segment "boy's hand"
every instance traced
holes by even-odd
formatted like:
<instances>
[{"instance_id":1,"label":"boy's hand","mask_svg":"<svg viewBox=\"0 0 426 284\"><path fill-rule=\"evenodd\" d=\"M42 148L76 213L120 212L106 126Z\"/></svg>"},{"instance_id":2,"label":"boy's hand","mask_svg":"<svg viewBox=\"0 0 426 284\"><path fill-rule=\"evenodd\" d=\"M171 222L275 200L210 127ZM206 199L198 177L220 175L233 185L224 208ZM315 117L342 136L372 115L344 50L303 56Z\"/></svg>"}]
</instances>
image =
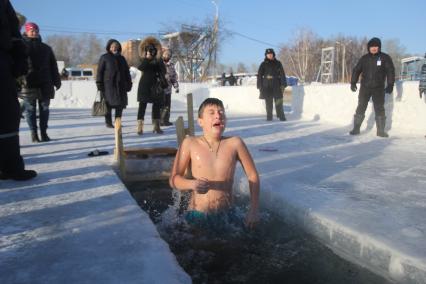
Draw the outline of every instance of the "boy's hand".
<instances>
[{"instance_id":1,"label":"boy's hand","mask_svg":"<svg viewBox=\"0 0 426 284\"><path fill-rule=\"evenodd\" d=\"M205 194L208 192L209 188L209 183L208 179L204 178L200 178L193 181L193 185L192 189L198 193L201 194Z\"/></svg>"},{"instance_id":2,"label":"boy's hand","mask_svg":"<svg viewBox=\"0 0 426 284\"><path fill-rule=\"evenodd\" d=\"M256 226L259 221L259 216L257 210L254 210L250 209L246 216L245 223L246 227L252 229Z\"/></svg>"}]
</instances>

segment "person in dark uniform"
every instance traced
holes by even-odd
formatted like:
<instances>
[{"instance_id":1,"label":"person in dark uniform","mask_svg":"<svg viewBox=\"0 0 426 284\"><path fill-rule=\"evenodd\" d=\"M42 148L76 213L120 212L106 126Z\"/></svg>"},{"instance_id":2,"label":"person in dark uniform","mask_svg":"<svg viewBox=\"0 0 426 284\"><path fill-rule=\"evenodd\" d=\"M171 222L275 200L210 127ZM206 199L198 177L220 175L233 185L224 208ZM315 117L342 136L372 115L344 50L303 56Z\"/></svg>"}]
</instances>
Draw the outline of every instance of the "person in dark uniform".
<instances>
[{"instance_id":1,"label":"person in dark uniform","mask_svg":"<svg viewBox=\"0 0 426 284\"><path fill-rule=\"evenodd\" d=\"M115 108L115 118L121 118L123 110L128 105L128 97L127 93L132 89L132 83L128 64L126 60L121 54L122 46L116 39L111 39L107 41L106 50L107 52L100 57L98 65L97 77L96 82L97 88L101 93L106 102L107 108L107 112L105 115L105 123L107 128L113 128L112 119L112 109Z\"/></svg>"},{"instance_id":2,"label":"person in dark uniform","mask_svg":"<svg viewBox=\"0 0 426 284\"><path fill-rule=\"evenodd\" d=\"M360 75L362 74L361 85L358 98L358 104L354 118L354 128L350 132L351 135L356 135L360 134L360 127L364 119L367 106L370 99L372 97L374 107L377 131L377 136L384 137L389 137L385 130L385 126L386 120L384 104L385 100L385 93L391 94L393 90L395 79L395 69L391 58L388 54L381 52L381 43L380 39L375 37L370 40L367 45L368 53L362 56L353 70L351 81L351 90L356 93L357 89L357 82ZM385 89L385 81L387 81L387 85Z\"/></svg>"},{"instance_id":3,"label":"person in dark uniform","mask_svg":"<svg viewBox=\"0 0 426 284\"><path fill-rule=\"evenodd\" d=\"M285 121L286 119L283 109L283 96L284 90L287 85L285 72L283 67L280 61L276 59L274 50L272 48L268 48L265 52L265 59L261 64L258 71L257 80L257 87L260 91L260 98L265 100L267 118L268 122L272 120L272 116L273 102L275 102L276 115L280 121Z\"/></svg>"},{"instance_id":4,"label":"person in dark uniform","mask_svg":"<svg viewBox=\"0 0 426 284\"><path fill-rule=\"evenodd\" d=\"M38 174L32 170L25 170L25 165L20 153L19 136L20 108L17 95L16 83L16 79L26 73L28 69L27 62L26 46L19 31L19 23L15 12L12 6L8 0L2 0L0 3L0 179L27 180L35 177Z\"/></svg>"}]
</instances>

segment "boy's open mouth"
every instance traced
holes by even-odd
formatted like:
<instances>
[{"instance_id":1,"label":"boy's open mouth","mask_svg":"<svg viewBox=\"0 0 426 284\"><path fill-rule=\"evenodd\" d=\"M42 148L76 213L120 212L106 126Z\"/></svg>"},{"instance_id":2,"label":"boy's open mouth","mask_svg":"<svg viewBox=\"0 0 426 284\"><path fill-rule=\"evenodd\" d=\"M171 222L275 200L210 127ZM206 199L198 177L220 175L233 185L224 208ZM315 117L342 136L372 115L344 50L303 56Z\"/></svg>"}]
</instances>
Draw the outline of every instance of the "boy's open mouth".
<instances>
[{"instance_id":1,"label":"boy's open mouth","mask_svg":"<svg viewBox=\"0 0 426 284\"><path fill-rule=\"evenodd\" d=\"M218 122L216 123L215 124L214 122L213 127L221 127L222 125L222 123Z\"/></svg>"}]
</instances>

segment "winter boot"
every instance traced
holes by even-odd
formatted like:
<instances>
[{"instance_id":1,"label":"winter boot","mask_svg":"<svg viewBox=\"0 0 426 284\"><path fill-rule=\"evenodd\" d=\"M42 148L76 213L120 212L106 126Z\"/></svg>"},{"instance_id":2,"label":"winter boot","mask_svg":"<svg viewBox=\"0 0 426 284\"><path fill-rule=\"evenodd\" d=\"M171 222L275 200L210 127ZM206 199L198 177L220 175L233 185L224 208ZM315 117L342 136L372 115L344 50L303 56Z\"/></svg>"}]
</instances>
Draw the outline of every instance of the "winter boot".
<instances>
[{"instance_id":1,"label":"winter boot","mask_svg":"<svg viewBox=\"0 0 426 284\"><path fill-rule=\"evenodd\" d=\"M162 129L161 131L160 124L160 120L158 119L153 119L153 133L162 134L164 133Z\"/></svg>"},{"instance_id":2,"label":"winter boot","mask_svg":"<svg viewBox=\"0 0 426 284\"><path fill-rule=\"evenodd\" d=\"M22 171L15 173L8 173L0 172L0 178L1 180L5 180L10 179L18 181L25 181L34 178L36 175L37 177L37 172L33 170L22 170Z\"/></svg>"},{"instance_id":3,"label":"winter boot","mask_svg":"<svg viewBox=\"0 0 426 284\"><path fill-rule=\"evenodd\" d=\"M112 125L112 120L111 113L110 113L106 115L105 116L105 123L107 128L114 128L113 123Z\"/></svg>"},{"instance_id":4,"label":"winter boot","mask_svg":"<svg viewBox=\"0 0 426 284\"><path fill-rule=\"evenodd\" d=\"M170 111L168 107L164 107L166 108L162 109L161 116L161 121L160 125L163 126L170 126L174 124L169 121L170 115Z\"/></svg>"},{"instance_id":5,"label":"winter boot","mask_svg":"<svg viewBox=\"0 0 426 284\"><path fill-rule=\"evenodd\" d=\"M376 116L376 122L377 132L377 136L386 138L390 136L385 132L385 130L386 116Z\"/></svg>"},{"instance_id":6,"label":"winter boot","mask_svg":"<svg viewBox=\"0 0 426 284\"><path fill-rule=\"evenodd\" d=\"M355 114L354 117L354 128L348 133L351 135L359 135L360 133L360 128L363 121L365 117L364 115Z\"/></svg>"},{"instance_id":7,"label":"winter boot","mask_svg":"<svg viewBox=\"0 0 426 284\"><path fill-rule=\"evenodd\" d=\"M137 133L138 135L142 135L143 134L143 130L144 120L137 120Z\"/></svg>"},{"instance_id":8,"label":"winter boot","mask_svg":"<svg viewBox=\"0 0 426 284\"><path fill-rule=\"evenodd\" d=\"M41 142L38 136L37 131L32 131L31 134L31 138L33 143L37 143Z\"/></svg>"},{"instance_id":9,"label":"winter boot","mask_svg":"<svg viewBox=\"0 0 426 284\"><path fill-rule=\"evenodd\" d=\"M285 115L283 112L282 114L279 118L280 121L286 121L287 120Z\"/></svg>"},{"instance_id":10,"label":"winter boot","mask_svg":"<svg viewBox=\"0 0 426 284\"><path fill-rule=\"evenodd\" d=\"M43 142L47 142L51 140L47 134L47 132L45 131L41 131L41 141Z\"/></svg>"}]
</instances>

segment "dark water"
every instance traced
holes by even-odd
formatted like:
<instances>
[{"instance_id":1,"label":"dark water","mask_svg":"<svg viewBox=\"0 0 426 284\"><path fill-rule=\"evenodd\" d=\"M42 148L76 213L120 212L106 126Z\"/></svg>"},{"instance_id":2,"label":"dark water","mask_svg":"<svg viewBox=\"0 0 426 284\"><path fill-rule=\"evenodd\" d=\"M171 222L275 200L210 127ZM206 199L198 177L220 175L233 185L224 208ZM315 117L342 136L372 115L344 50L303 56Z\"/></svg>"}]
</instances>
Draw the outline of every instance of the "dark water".
<instances>
[{"instance_id":1,"label":"dark water","mask_svg":"<svg viewBox=\"0 0 426 284\"><path fill-rule=\"evenodd\" d=\"M313 238L295 227L284 223L281 219L270 212L262 212L261 222L255 230L247 230L242 227L218 232L207 229L194 228L186 224L181 215L185 209L185 205L172 207L176 202L172 195L172 191L166 182L150 182L127 185L134 198L143 209L148 212L151 218L156 225L163 239L168 242L172 251L176 256L178 261L185 271L192 277L193 283L332 283L345 283L391 283L359 266L353 264L337 256L329 249L321 244ZM241 203L245 203L243 198L237 198Z\"/></svg>"}]
</instances>

